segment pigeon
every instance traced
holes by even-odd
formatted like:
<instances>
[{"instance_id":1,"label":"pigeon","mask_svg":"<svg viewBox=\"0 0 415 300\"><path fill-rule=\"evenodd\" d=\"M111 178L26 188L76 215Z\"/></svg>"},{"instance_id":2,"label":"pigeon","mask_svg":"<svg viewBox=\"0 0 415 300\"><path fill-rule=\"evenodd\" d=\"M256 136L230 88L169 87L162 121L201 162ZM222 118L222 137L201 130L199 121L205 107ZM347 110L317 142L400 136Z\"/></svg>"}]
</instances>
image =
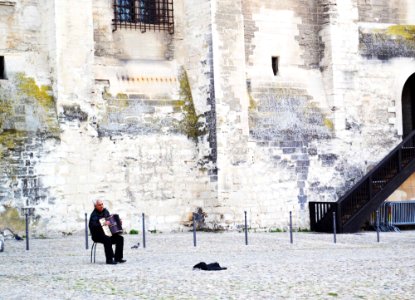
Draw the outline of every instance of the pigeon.
<instances>
[{"instance_id":1,"label":"pigeon","mask_svg":"<svg viewBox=\"0 0 415 300\"><path fill-rule=\"evenodd\" d=\"M14 235L15 240L16 240L20 241L24 239L17 234Z\"/></svg>"},{"instance_id":2,"label":"pigeon","mask_svg":"<svg viewBox=\"0 0 415 300\"><path fill-rule=\"evenodd\" d=\"M139 241L137 244L132 246L131 249L138 249L140 245Z\"/></svg>"}]
</instances>

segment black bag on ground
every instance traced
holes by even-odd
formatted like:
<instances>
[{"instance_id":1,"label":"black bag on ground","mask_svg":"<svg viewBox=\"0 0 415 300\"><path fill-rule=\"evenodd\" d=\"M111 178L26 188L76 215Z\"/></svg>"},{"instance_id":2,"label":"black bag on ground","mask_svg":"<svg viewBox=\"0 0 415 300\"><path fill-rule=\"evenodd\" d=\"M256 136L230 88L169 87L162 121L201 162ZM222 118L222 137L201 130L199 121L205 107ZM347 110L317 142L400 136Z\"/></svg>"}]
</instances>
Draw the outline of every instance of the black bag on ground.
<instances>
[{"instance_id":1,"label":"black bag on ground","mask_svg":"<svg viewBox=\"0 0 415 300\"><path fill-rule=\"evenodd\" d=\"M192 267L194 268L192 269L198 269L208 271L215 271L224 270L228 269L226 267L222 267L216 262L208 264L205 263L205 262L201 262Z\"/></svg>"}]
</instances>

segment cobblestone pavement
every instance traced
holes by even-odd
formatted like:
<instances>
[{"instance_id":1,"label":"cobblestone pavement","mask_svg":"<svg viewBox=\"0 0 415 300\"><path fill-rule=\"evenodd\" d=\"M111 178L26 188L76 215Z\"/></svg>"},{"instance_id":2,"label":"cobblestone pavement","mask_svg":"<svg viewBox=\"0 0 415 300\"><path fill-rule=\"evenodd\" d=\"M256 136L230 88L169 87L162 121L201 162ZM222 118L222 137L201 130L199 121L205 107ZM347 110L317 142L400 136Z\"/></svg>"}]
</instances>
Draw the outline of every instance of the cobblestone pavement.
<instances>
[{"instance_id":1,"label":"cobblestone pavement","mask_svg":"<svg viewBox=\"0 0 415 300\"><path fill-rule=\"evenodd\" d=\"M142 241L140 235L125 235L125 264L106 265L102 245L97 245L97 263L90 264L90 251L85 249L85 241L82 235L51 239L30 239L30 251L25 251L25 241L6 240L4 253L0 253L0 299L58 299L289 299L415 299L415 230L396 233L381 233L381 241L377 244L375 232L337 235L337 243L333 244L333 236L328 234L294 233L294 243L290 245L288 233L251 233L246 247L243 233L198 233L197 247L193 247L193 233L148 234L146 248L130 249L135 244ZM192 266L201 261L209 263L216 261L229 269L223 271L209 272L192 270Z\"/></svg>"}]
</instances>

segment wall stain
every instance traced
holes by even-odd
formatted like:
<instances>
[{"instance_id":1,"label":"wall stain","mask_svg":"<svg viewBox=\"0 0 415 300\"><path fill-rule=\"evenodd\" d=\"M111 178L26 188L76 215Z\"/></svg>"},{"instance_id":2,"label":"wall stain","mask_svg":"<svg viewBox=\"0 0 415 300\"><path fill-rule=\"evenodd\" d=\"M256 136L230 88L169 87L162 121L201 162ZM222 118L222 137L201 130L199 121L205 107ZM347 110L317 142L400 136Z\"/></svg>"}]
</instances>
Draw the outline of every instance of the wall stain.
<instances>
[{"instance_id":1,"label":"wall stain","mask_svg":"<svg viewBox=\"0 0 415 300\"><path fill-rule=\"evenodd\" d=\"M360 28L359 33L359 49L360 55L368 59L388 60L393 58L402 57L415 57L415 26L405 25L394 25L384 29L375 29L369 30Z\"/></svg>"},{"instance_id":2,"label":"wall stain","mask_svg":"<svg viewBox=\"0 0 415 300\"><path fill-rule=\"evenodd\" d=\"M36 173L36 166L43 150L43 146L46 140L51 139L60 142L60 130L55 103L50 86L46 85L39 86L33 78L27 76L23 73L12 74L8 75L8 80L1 83L0 88L0 174L0 210L16 209L26 206L35 206L44 201L50 202L48 188L41 185L41 176ZM34 220L39 216L33 216Z\"/></svg>"},{"instance_id":3,"label":"wall stain","mask_svg":"<svg viewBox=\"0 0 415 300\"><path fill-rule=\"evenodd\" d=\"M180 131L186 135L190 139L191 139L197 143L199 137L205 135L207 132L205 125L205 122L201 121L204 115L197 115L194 104L190 86L187 73L183 70L179 78L180 84L180 91L181 109L184 117L179 123L179 127Z\"/></svg>"}]
</instances>

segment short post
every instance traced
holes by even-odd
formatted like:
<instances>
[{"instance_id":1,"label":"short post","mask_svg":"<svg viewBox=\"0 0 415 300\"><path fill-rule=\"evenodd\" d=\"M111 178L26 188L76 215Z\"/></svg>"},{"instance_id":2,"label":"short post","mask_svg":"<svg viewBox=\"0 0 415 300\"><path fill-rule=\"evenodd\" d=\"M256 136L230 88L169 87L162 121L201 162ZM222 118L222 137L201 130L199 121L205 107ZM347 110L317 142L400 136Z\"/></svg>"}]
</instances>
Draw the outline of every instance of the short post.
<instances>
[{"instance_id":1,"label":"short post","mask_svg":"<svg viewBox=\"0 0 415 300\"><path fill-rule=\"evenodd\" d=\"M193 244L195 248L196 246L196 222L195 213L193 213Z\"/></svg>"},{"instance_id":2,"label":"short post","mask_svg":"<svg viewBox=\"0 0 415 300\"><path fill-rule=\"evenodd\" d=\"M376 210L376 223L377 239L378 244L380 241L380 236L379 229L380 225L379 210Z\"/></svg>"},{"instance_id":3,"label":"short post","mask_svg":"<svg viewBox=\"0 0 415 300\"><path fill-rule=\"evenodd\" d=\"M247 213L248 212L244 211L245 225L245 244L248 245L248 234L247 219Z\"/></svg>"},{"instance_id":4,"label":"short post","mask_svg":"<svg viewBox=\"0 0 415 300\"><path fill-rule=\"evenodd\" d=\"M290 210L289 215L289 221L290 225L289 223L290 237L290 243L293 244L293 240L292 225L292 213Z\"/></svg>"},{"instance_id":5,"label":"short post","mask_svg":"<svg viewBox=\"0 0 415 300\"><path fill-rule=\"evenodd\" d=\"M26 229L26 250L29 250L29 216L28 212L25 213Z\"/></svg>"},{"instance_id":6,"label":"short post","mask_svg":"<svg viewBox=\"0 0 415 300\"><path fill-rule=\"evenodd\" d=\"M146 214L142 213L142 227L143 243L143 248L146 248L146 244L145 231L145 215Z\"/></svg>"},{"instance_id":7,"label":"short post","mask_svg":"<svg viewBox=\"0 0 415 300\"><path fill-rule=\"evenodd\" d=\"M88 249L88 232L87 217L87 213L85 213L85 245L87 251Z\"/></svg>"},{"instance_id":8,"label":"short post","mask_svg":"<svg viewBox=\"0 0 415 300\"><path fill-rule=\"evenodd\" d=\"M334 243L336 243L336 214L337 213L333 212L333 233Z\"/></svg>"}]
</instances>

